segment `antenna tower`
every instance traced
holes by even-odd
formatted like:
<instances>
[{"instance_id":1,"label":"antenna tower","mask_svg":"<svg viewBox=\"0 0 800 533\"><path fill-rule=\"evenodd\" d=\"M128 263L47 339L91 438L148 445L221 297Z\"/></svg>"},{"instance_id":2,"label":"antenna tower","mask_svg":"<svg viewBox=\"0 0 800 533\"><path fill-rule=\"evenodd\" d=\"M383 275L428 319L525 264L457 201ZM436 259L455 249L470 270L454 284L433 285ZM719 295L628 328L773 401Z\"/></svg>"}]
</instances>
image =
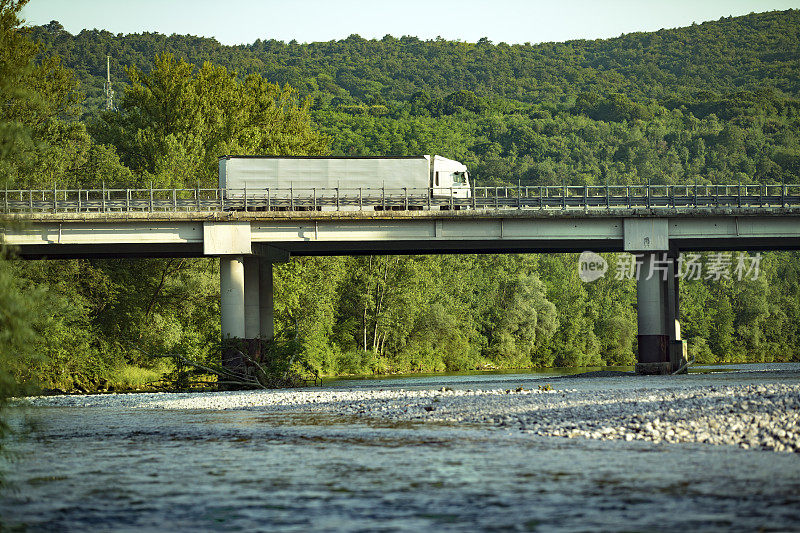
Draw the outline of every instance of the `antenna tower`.
<instances>
[{"instance_id":1,"label":"antenna tower","mask_svg":"<svg viewBox=\"0 0 800 533\"><path fill-rule=\"evenodd\" d=\"M110 74L110 56L107 56L107 79L104 85L104 90L106 97L106 110L113 110L113 98L114 92L112 88Z\"/></svg>"}]
</instances>

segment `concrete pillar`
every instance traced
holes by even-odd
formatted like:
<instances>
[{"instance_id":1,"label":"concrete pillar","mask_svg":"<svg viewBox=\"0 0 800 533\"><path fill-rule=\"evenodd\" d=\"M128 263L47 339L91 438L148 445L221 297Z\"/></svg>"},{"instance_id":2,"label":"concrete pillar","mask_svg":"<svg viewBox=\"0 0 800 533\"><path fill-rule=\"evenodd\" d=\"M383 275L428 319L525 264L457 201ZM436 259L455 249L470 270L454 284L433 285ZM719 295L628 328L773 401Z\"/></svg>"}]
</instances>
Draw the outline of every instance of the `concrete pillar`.
<instances>
[{"instance_id":1,"label":"concrete pillar","mask_svg":"<svg viewBox=\"0 0 800 533\"><path fill-rule=\"evenodd\" d=\"M680 286L680 274L677 270L678 266L677 259L673 257L670 263L670 272L669 282L667 288L668 297L667 316L667 333L670 339L669 357L670 365L670 371L675 372L680 371L685 373L688 366L688 353L686 341L682 338L680 322L680 298L679 294Z\"/></svg>"},{"instance_id":2,"label":"concrete pillar","mask_svg":"<svg viewBox=\"0 0 800 533\"><path fill-rule=\"evenodd\" d=\"M669 270L665 273L659 269L664 267L663 261L666 254L658 253L645 253L640 255L641 263L637 281L638 354L637 373L669 373L669 355L670 337L668 326L670 312L669 303L670 281L674 282L674 278L670 279Z\"/></svg>"},{"instance_id":3,"label":"concrete pillar","mask_svg":"<svg viewBox=\"0 0 800 533\"><path fill-rule=\"evenodd\" d=\"M680 280L676 270L677 264L674 257L670 257L668 276L667 297L667 333L670 337L671 342L681 340L679 320L679 296Z\"/></svg>"},{"instance_id":4,"label":"concrete pillar","mask_svg":"<svg viewBox=\"0 0 800 533\"><path fill-rule=\"evenodd\" d=\"M220 261L221 304L221 332L223 340L229 337L234 338L245 338L245 284L244 265L242 256L221 256Z\"/></svg>"},{"instance_id":5,"label":"concrete pillar","mask_svg":"<svg viewBox=\"0 0 800 533\"><path fill-rule=\"evenodd\" d=\"M686 344L681 338L679 318L679 277L676 268L677 264L674 254L659 253L640 253L641 265L637 281L638 349L638 362L636 366L637 373L648 374L665 374L674 372L682 368L686 362Z\"/></svg>"},{"instance_id":6,"label":"concrete pillar","mask_svg":"<svg viewBox=\"0 0 800 533\"><path fill-rule=\"evenodd\" d=\"M251 255L244 258L244 334L244 338L249 339L254 339L260 335L260 286L259 279L260 277L259 258Z\"/></svg>"},{"instance_id":7,"label":"concrete pillar","mask_svg":"<svg viewBox=\"0 0 800 533\"><path fill-rule=\"evenodd\" d=\"M260 285L259 297L260 337L265 340L273 339L274 333L273 276L273 262L266 258L260 258L259 265L259 287Z\"/></svg>"}]
</instances>

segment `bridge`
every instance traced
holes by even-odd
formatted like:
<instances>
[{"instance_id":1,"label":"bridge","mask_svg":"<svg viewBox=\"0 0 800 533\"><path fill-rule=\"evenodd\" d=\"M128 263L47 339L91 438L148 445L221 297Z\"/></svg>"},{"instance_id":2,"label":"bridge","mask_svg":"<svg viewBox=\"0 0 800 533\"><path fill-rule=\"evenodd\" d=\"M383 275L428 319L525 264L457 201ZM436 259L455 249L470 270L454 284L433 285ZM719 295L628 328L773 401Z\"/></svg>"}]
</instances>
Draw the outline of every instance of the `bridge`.
<instances>
[{"instance_id":1,"label":"bridge","mask_svg":"<svg viewBox=\"0 0 800 533\"><path fill-rule=\"evenodd\" d=\"M242 339L273 338L272 266L293 256L322 255L462 253L625 252L637 254L642 272L662 271L664 275L637 277L638 373L670 373L684 366L685 350L679 327L678 258L682 251L800 249L800 185L747 185L474 187L469 198L431 197L427 189L332 189L241 191L213 189L136 189L10 190L2 192L0 237L24 259L151 257L220 257L222 336Z\"/></svg>"}]
</instances>

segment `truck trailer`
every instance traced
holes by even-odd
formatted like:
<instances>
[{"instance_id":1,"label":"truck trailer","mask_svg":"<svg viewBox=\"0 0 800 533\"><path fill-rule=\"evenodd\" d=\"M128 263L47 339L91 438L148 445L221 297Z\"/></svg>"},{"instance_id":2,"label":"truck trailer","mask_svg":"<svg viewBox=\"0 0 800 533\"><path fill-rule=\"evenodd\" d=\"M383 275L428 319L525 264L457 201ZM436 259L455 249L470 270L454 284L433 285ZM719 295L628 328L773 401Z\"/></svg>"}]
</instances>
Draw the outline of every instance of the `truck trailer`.
<instances>
[{"instance_id":1,"label":"truck trailer","mask_svg":"<svg viewBox=\"0 0 800 533\"><path fill-rule=\"evenodd\" d=\"M229 199L240 200L244 198L256 201L267 199L278 204L288 199L319 198L322 205L334 197L345 205L352 205L357 196L363 204L364 199L408 197L411 205L422 206L428 198L471 198L468 170L464 164L439 156L426 156L406 157L325 157L307 156L285 157L257 156L224 156L219 159L219 186Z\"/></svg>"}]
</instances>

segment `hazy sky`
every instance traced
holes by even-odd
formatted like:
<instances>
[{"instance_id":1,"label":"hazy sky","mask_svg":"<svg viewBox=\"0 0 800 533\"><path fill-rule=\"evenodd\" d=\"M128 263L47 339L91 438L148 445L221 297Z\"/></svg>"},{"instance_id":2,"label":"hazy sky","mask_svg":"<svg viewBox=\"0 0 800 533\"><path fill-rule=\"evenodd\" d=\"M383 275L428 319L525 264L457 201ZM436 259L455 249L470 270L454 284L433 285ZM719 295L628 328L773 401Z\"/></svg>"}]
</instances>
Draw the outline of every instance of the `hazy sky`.
<instances>
[{"instance_id":1,"label":"hazy sky","mask_svg":"<svg viewBox=\"0 0 800 533\"><path fill-rule=\"evenodd\" d=\"M104 0L31 0L22 13L28 24L37 25L57 19L71 34L79 33L83 29L105 29L115 33L158 32L164 34L190 34L217 38L223 44L251 43L257 39L296 40L300 42L324 41L344 38L355 32L365 38L380 38L388 33L396 37L411 35L426 39L438 37L473 42L484 36L495 42L513 43L559 41L580 38L604 38L637 31L652 31L754 12L800 8L800 0L493 0L404 0L400 1L324 0Z\"/></svg>"}]
</instances>

